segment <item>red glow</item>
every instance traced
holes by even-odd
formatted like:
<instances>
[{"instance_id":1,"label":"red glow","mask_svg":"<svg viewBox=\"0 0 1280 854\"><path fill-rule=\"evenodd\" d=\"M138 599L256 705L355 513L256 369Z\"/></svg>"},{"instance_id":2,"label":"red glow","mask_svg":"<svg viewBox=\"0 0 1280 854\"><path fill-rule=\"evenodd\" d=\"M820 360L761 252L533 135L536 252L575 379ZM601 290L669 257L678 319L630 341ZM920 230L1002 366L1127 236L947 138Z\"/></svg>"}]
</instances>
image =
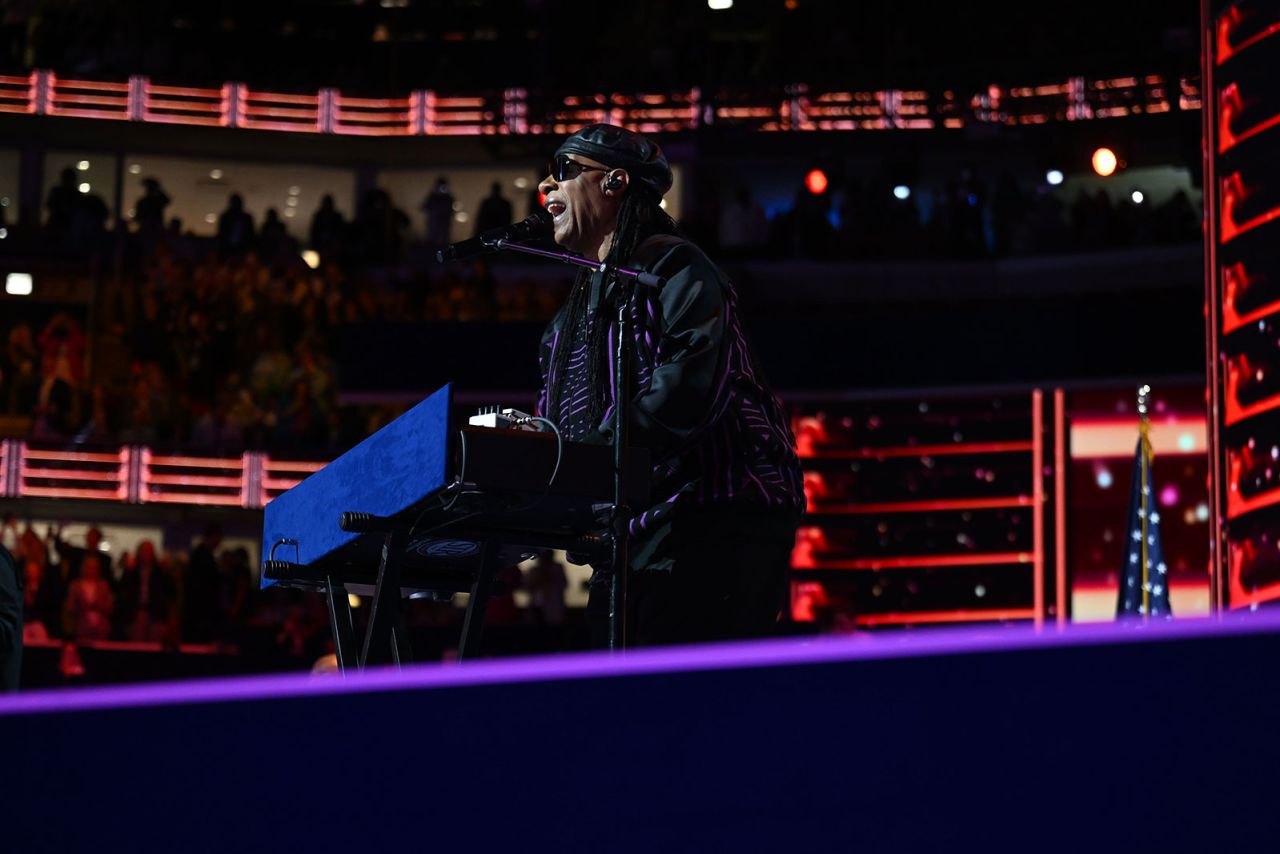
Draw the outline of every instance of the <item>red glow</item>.
<instances>
[{"instance_id":1,"label":"red glow","mask_svg":"<svg viewBox=\"0 0 1280 854\"><path fill-rule=\"evenodd\" d=\"M935 624L957 622L973 622L1023 620L1032 618L1036 615L1033 609L994 609L990 610L963 610L924 612L869 614L861 614L856 617L856 624L869 627L889 625Z\"/></svg>"},{"instance_id":2,"label":"red glow","mask_svg":"<svg viewBox=\"0 0 1280 854\"><path fill-rule=\"evenodd\" d=\"M1016 453L1033 451L1032 441L1009 441L1010 442L963 443L944 445L929 445L886 447L867 447L849 450L819 449L800 450L799 456L803 459L877 459L895 457L904 457L915 458L929 456L962 455L977 455L991 453Z\"/></svg>"},{"instance_id":3,"label":"red glow","mask_svg":"<svg viewBox=\"0 0 1280 854\"><path fill-rule=\"evenodd\" d=\"M818 169L813 169L805 176L805 185L811 194L819 195L825 192L828 186L828 178L822 170Z\"/></svg>"},{"instance_id":4,"label":"red glow","mask_svg":"<svg viewBox=\"0 0 1280 854\"><path fill-rule=\"evenodd\" d=\"M983 509L1010 509L1033 505L1033 499L1029 496L1021 495L1012 497L930 500L849 504L824 507L820 504L810 506L810 512L834 515L875 515L889 513L933 512L959 511ZM806 488L811 484L809 476L812 472L806 472Z\"/></svg>"},{"instance_id":5,"label":"red glow","mask_svg":"<svg viewBox=\"0 0 1280 854\"><path fill-rule=\"evenodd\" d=\"M1044 527L1044 485L1043 392L1037 388L1032 395L1033 440L1034 444L1032 465L1033 495L1036 510L1033 516L1033 596L1034 624L1037 629L1042 628L1045 611L1044 547L1045 534Z\"/></svg>"},{"instance_id":6,"label":"red glow","mask_svg":"<svg viewBox=\"0 0 1280 854\"><path fill-rule=\"evenodd\" d=\"M805 565L793 559L793 566L797 569L839 570L846 571L928 568L943 567L1012 565L1033 563L1034 557L1030 552L1003 552L999 553L969 553L963 554L912 556L835 560L812 559Z\"/></svg>"},{"instance_id":7,"label":"red glow","mask_svg":"<svg viewBox=\"0 0 1280 854\"><path fill-rule=\"evenodd\" d=\"M1099 176L1106 177L1112 175L1116 171L1118 164L1118 160L1114 152L1108 148L1104 147L1096 150L1093 154L1091 160L1092 167Z\"/></svg>"}]
</instances>

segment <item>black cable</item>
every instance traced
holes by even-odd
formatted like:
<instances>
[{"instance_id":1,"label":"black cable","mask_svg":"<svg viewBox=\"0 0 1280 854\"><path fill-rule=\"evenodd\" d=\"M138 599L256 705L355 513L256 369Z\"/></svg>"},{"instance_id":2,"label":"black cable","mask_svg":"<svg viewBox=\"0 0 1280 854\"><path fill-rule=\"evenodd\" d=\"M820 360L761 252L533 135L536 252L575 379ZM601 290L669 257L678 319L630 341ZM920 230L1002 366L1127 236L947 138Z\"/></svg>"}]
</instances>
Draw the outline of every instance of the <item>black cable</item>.
<instances>
[{"instance_id":1,"label":"black cable","mask_svg":"<svg viewBox=\"0 0 1280 854\"><path fill-rule=\"evenodd\" d=\"M459 430L460 452L460 462L458 478L453 483L457 488L449 499L436 508L438 512L445 513L452 509L452 508L464 491L467 454L466 431ZM428 503L419 513L410 526L407 535L407 539L412 539L418 526L428 511L433 508ZM448 522L422 533L428 533L441 527Z\"/></svg>"},{"instance_id":2,"label":"black cable","mask_svg":"<svg viewBox=\"0 0 1280 854\"><path fill-rule=\"evenodd\" d=\"M557 438L557 452L555 465L547 484L542 493L529 504L523 507L511 508L509 512L526 512L541 503L549 494L554 485L560 469L563 457L564 443L563 435L557 425L549 419L541 416L527 416L514 421L516 425L532 423L541 423L547 425Z\"/></svg>"}]
</instances>

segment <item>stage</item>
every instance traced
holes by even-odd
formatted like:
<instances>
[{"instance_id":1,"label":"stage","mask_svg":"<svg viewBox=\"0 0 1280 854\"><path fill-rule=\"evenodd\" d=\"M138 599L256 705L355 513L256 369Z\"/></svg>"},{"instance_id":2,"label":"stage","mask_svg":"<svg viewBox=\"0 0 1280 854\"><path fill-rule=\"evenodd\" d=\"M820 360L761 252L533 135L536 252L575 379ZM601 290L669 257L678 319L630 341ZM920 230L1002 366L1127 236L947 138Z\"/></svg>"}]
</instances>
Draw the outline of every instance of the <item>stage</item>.
<instances>
[{"instance_id":1,"label":"stage","mask_svg":"<svg viewBox=\"0 0 1280 854\"><path fill-rule=\"evenodd\" d=\"M920 631L663 650L420 666L348 677L291 675L29 693L0 699L6 850L24 851L412 850L465 844L475 850L1024 850L1268 850L1277 750L1268 715L1280 696L1271 668L1280 651L1280 615L1261 612L1216 620L1076 627L1062 633L1023 626Z\"/></svg>"}]
</instances>

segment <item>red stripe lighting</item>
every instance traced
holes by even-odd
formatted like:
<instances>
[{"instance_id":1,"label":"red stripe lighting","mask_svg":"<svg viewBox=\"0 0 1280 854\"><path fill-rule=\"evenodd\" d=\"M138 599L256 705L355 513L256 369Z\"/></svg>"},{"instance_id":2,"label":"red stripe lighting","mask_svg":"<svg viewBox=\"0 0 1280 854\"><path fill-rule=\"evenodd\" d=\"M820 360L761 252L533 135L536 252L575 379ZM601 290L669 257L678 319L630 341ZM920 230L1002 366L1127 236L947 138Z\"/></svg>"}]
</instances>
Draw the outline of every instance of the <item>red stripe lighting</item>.
<instances>
[{"instance_id":1,"label":"red stripe lighting","mask_svg":"<svg viewBox=\"0 0 1280 854\"><path fill-rule=\"evenodd\" d=\"M146 498L147 503L159 503L227 506L242 507L242 501L240 495L190 494L149 494Z\"/></svg>"},{"instance_id":2,"label":"red stripe lighting","mask_svg":"<svg viewBox=\"0 0 1280 854\"><path fill-rule=\"evenodd\" d=\"M1021 495L1009 497L931 500L850 504L825 507L820 504L810 505L810 513L830 515L865 515L924 512L938 512L995 509L1008 509L1029 506L1034 503L1030 496Z\"/></svg>"},{"instance_id":3,"label":"red stripe lighting","mask_svg":"<svg viewBox=\"0 0 1280 854\"><path fill-rule=\"evenodd\" d=\"M24 458L50 461L73 462L123 463L125 458L123 450L117 453L72 452L56 451L50 451L28 448L23 453Z\"/></svg>"},{"instance_id":4,"label":"red stripe lighting","mask_svg":"<svg viewBox=\"0 0 1280 854\"><path fill-rule=\"evenodd\" d=\"M870 627L896 625L914 625L971 622L998 622L1033 619L1035 613L1033 609L993 609L989 610L960 610L921 612L907 612L876 614L858 614L855 619L858 625Z\"/></svg>"},{"instance_id":5,"label":"red stripe lighting","mask_svg":"<svg viewBox=\"0 0 1280 854\"><path fill-rule=\"evenodd\" d=\"M241 459L211 458L184 456L165 456L155 455L147 451L144 455L144 460L153 466L199 467L210 468L232 469L239 470L243 464Z\"/></svg>"},{"instance_id":6,"label":"red stripe lighting","mask_svg":"<svg viewBox=\"0 0 1280 854\"><path fill-rule=\"evenodd\" d=\"M1252 193L1251 189L1245 187L1242 176L1238 171L1221 179L1221 190L1220 241L1225 244L1241 234L1245 233L1280 217L1280 206L1264 212L1242 223L1237 223L1234 217L1234 209Z\"/></svg>"},{"instance_id":7,"label":"red stripe lighting","mask_svg":"<svg viewBox=\"0 0 1280 854\"><path fill-rule=\"evenodd\" d=\"M1044 457L1043 422L1043 391L1035 390L1032 395L1032 433L1034 446L1032 463L1033 497L1035 509L1033 513L1033 559L1034 621L1037 629L1042 627L1045 610L1044 545L1044 488L1043 479Z\"/></svg>"},{"instance_id":8,"label":"red stripe lighting","mask_svg":"<svg viewBox=\"0 0 1280 854\"><path fill-rule=\"evenodd\" d=\"M1246 108L1247 104L1240 92L1238 82L1233 82L1224 89L1220 95L1219 130L1219 138L1218 153L1224 153L1243 141L1258 135L1275 126L1280 124L1280 113L1258 122L1251 127L1237 134L1232 131L1232 125L1239 114Z\"/></svg>"},{"instance_id":9,"label":"red stripe lighting","mask_svg":"<svg viewBox=\"0 0 1280 854\"><path fill-rule=\"evenodd\" d=\"M61 487L44 487L32 486L23 484L22 495L26 497L43 497L63 499L115 500L123 497L118 490L96 489Z\"/></svg>"},{"instance_id":10,"label":"red stripe lighting","mask_svg":"<svg viewBox=\"0 0 1280 854\"><path fill-rule=\"evenodd\" d=\"M810 569L852 571L946 567L1012 565L1033 563L1034 557L1030 552L1006 552L1002 553L980 553L851 559L847 560L809 560L792 564L797 571Z\"/></svg>"},{"instance_id":11,"label":"red stripe lighting","mask_svg":"<svg viewBox=\"0 0 1280 854\"><path fill-rule=\"evenodd\" d=\"M151 474L146 479L150 485L197 486L231 488L239 490L242 486L242 478L238 477L213 476L207 475L175 475Z\"/></svg>"},{"instance_id":12,"label":"red stripe lighting","mask_svg":"<svg viewBox=\"0 0 1280 854\"><path fill-rule=\"evenodd\" d=\"M288 471L312 473L321 470L328 463L318 462L296 461L288 461L268 459L264 465L264 468L269 471Z\"/></svg>"},{"instance_id":13,"label":"red stripe lighting","mask_svg":"<svg viewBox=\"0 0 1280 854\"><path fill-rule=\"evenodd\" d=\"M949 455L972 455L994 453L1025 453L1033 450L1033 443L1029 441L1012 441L1006 442L905 446L877 448L866 447L858 449L842 450L815 450L800 454L802 459L862 459L931 457Z\"/></svg>"},{"instance_id":14,"label":"red stripe lighting","mask_svg":"<svg viewBox=\"0 0 1280 854\"><path fill-rule=\"evenodd\" d=\"M63 79L57 78L51 74L50 81L57 89L78 89L92 91L127 93L128 89L128 83Z\"/></svg>"},{"instance_id":15,"label":"red stripe lighting","mask_svg":"<svg viewBox=\"0 0 1280 854\"><path fill-rule=\"evenodd\" d=\"M34 478L52 480L63 480L118 483L121 479L120 472L64 469L41 469L28 467L24 465L22 469L23 478Z\"/></svg>"},{"instance_id":16,"label":"red stripe lighting","mask_svg":"<svg viewBox=\"0 0 1280 854\"><path fill-rule=\"evenodd\" d=\"M1233 30L1243 22L1244 18L1238 6L1233 6L1225 12L1217 21L1217 44L1215 64L1220 66L1233 56L1275 34L1280 31L1280 21L1271 24L1239 44L1233 46L1230 40Z\"/></svg>"}]
</instances>

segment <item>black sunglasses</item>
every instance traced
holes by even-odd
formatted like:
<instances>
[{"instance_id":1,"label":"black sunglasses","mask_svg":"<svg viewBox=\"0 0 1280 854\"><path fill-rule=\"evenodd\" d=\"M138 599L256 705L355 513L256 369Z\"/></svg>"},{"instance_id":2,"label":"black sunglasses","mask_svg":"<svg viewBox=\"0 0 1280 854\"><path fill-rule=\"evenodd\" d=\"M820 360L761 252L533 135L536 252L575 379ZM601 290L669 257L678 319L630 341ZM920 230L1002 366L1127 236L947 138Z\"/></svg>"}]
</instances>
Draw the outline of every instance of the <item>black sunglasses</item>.
<instances>
[{"instance_id":1,"label":"black sunglasses","mask_svg":"<svg viewBox=\"0 0 1280 854\"><path fill-rule=\"evenodd\" d=\"M552 159L548 166L548 173L557 181L568 181L587 171L610 171L606 168L590 166L571 159L566 155L558 155Z\"/></svg>"}]
</instances>

